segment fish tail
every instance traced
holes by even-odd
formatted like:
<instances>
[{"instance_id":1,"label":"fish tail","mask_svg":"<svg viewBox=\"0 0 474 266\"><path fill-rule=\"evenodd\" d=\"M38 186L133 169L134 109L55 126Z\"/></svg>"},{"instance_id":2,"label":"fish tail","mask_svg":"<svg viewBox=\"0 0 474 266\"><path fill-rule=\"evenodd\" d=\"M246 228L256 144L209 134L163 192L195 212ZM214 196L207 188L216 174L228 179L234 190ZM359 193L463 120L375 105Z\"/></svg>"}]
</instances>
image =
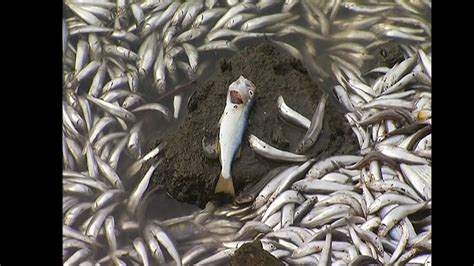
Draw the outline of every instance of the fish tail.
<instances>
[{"instance_id":1,"label":"fish tail","mask_svg":"<svg viewBox=\"0 0 474 266\"><path fill-rule=\"evenodd\" d=\"M235 192L232 178L227 178L227 179L221 174L220 173L218 180L215 190L215 193L223 192L230 195L235 196Z\"/></svg>"}]
</instances>

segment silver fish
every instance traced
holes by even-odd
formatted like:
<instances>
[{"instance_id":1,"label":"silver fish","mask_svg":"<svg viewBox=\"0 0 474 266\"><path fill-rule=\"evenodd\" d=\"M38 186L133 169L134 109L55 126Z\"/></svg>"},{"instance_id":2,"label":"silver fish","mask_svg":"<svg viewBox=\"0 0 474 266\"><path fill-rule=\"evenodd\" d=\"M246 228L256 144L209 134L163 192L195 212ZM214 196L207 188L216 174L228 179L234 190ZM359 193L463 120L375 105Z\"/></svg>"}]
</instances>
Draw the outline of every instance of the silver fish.
<instances>
[{"instance_id":1,"label":"silver fish","mask_svg":"<svg viewBox=\"0 0 474 266\"><path fill-rule=\"evenodd\" d=\"M140 182L131 194L127 204L127 209L129 213L134 214L136 213L136 210L145 192L145 191L148 187L151 178L156 168L161 161L160 159L158 162L150 167Z\"/></svg>"},{"instance_id":2,"label":"silver fish","mask_svg":"<svg viewBox=\"0 0 474 266\"><path fill-rule=\"evenodd\" d=\"M213 243L209 243L211 244L204 244L195 246L188 250L182 257L182 263L185 265L190 265L195 262L198 258L205 254L209 254L217 249L217 245Z\"/></svg>"},{"instance_id":3,"label":"silver fish","mask_svg":"<svg viewBox=\"0 0 474 266\"><path fill-rule=\"evenodd\" d=\"M65 55L67 48L68 39L69 37L69 33L68 28L66 24L66 22L63 18L63 23L62 27L63 31L63 56Z\"/></svg>"},{"instance_id":4,"label":"silver fish","mask_svg":"<svg viewBox=\"0 0 474 266\"><path fill-rule=\"evenodd\" d=\"M285 177L280 183L269 199L269 202L272 202L276 197L280 195L280 193L286 190L290 187L292 183L302 178L304 174L308 171L308 169L316 160L316 158L313 158L298 166L295 171L293 171L286 176Z\"/></svg>"},{"instance_id":5,"label":"silver fish","mask_svg":"<svg viewBox=\"0 0 474 266\"><path fill-rule=\"evenodd\" d=\"M232 83L229 87L226 100L226 106L220 120L219 144L220 148L220 160L222 168L215 190L215 192L223 192L233 195L235 194L231 171L232 162L240 147L246 127L249 114L255 99L254 95L256 91L255 85L250 81L241 76L237 80Z\"/></svg>"},{"instance_id":6,"label":"silver fish","mask_svg":"<svg viewBox=\"0 0 474 266\"><path fill-rule=\"evenodd\" d=\"M78 250L72 255L64 262L64 265L80 265L80 263L87 259L90 255L91 257L92 252L91 250L87 248L83 248Z\"/></svg>"},{"instance_id":7,"label":"silver fish","mask_svg":"<svg viewBox=\"0 0 474 266\"><path fill-rule=\"evenodd\" d=\"M133 246L134 248L138 254L144 266L146 266L150 265L150 262L148 258L148 254L146 249L144 240L140 237L137 237L133 242Z\"/></svg>"},{"instance_id":8,"label":"silver fish","mask_svg":"<svg viewBox=\"0 0 474 266\"><path fill-rule=\"evenodd\" d=\"M136 25L139 26L141 25L144 20L145 14L144 16L144 12L140 4L136 3L131 3L130 5L130 9L133 16L135 20Z\"/></svg>"},{"instance_id":9,"label":"silver fish","mask_svg":"<svg viewBox=\"0 0 474 266\"><path fill-rule=\"evenodd\" d=\"M309 159L306 155L302 155L296 154L289 152L280 150L266 143L251 133L248 138L249 143L251 148L258 154L266 158L279 161L296 162L303 162Z\"/></svg>"},{"instance_id":10,"label":"silver fish","mask_svg":"<svg viewBox=\"0 0 474 266\"><path fill-rule=\"evenodd\" d=\"M104 223L105 230L105 234L109 245L111 250L114 251L117 249L117 243L115 225L115 221L113 216L108 216L105 220L105 225Z\"/></svg>"},{"instance_id":11,"label":"silver fish","mask_svg":"<svg viewBox=\"0 0 474 266\"><path fill-rule=\"evenodd\" d=\"M186 28L191 25L191 24L194 20L200 11L203 9L204 5L202 1L197 1L190 3L190 4L184 17L181 23L182 28Z\"/></svg>"},{"instance_id":12,"label":"silver fish","mask_svg":"<svg viewBox=\"0 0 474 266\"><path fill-rule=\"evenodd\" d=\"M250 3L241 3L236 5L231 8L219 19L211 30L211 32L217 29L222 27L226 22L237 14L246 11L252 11L255 9L255 5Z\"/></svg>"},{"instance_id":13,"label":"silver fish","mask_svg":"<svg viewBox=\"0 0 474 266\"><path fill-rule=\"evenodd\" d=\"M293 190L286 190L286 191L280 194L270 205L265 213L262 218L263 221L267 219L273 213L281 208L288 203L296 203L300 204L304 202L305 198L298 192Z\"/></svg>"},{"instance_id":14,"label":"silver fish","mask_svg":"<svg viewBox=\"0 0 474 266\"><path fill-rule=\"evenodd\" d=\"M181 258L177 250L176 249L175 245L171 239L163 230L158 224L154 223L151 226L150 230L153 235L159 242L165 248L176 263L179 266L183 265L182 264Z\"/></svg>"},{"instance_id":15,"label":"silver fish","mask_svg":"<svg viewBox=\"0 0 474 266\"><path fill-rule=\"evenodd\" d=\"M91 25L85 25L83 26L74 28L70 30L69 35L70 36L72 36L84 34L105 33L113 32L113 29L111 28L101 26Z\"/></svg>"},{"instance_id":16,"label":"silver fish","mask_svg":"<svg viewBox=\"0 0 474 266\"><path fill-rule=\"evenodd\" d=\"M143 235L144 239L148 246L152 256L158 264L163 264L165 263L165 259L163 253L157 240L151 230L151 229L153 225L149 224L143 230Z\"/></svg>"},{"instance_id":17,"label":"silver fish","mask_svg":"<svg viewBox=\"0 0 474 266\"><path fill-rule=\"evenodd\" d=\"M220 250L212 255L199 261L194 264L196 265L214 265L229 262L230 259L237 249L235 248L227 248L229 249L224 249Z\"/></svg>"},{"instance_id":18,"label":"silver fish","mask_svg":"<svg viewBox=\"0 0 474 266\"><path fill-rule=\"evenodd\" d=\"M215 40L217 41L208 42L202 45L197 48L198 52L210 51L217 50L226 50L236 52L239 50L238 48L233 42L225 40Z\"/></svg>"},{"instance_id":19,"label":"silver fish","mask_svg":"<svg viewBox=\"0 0 474 266\"><path fill-rule=\"evenodd\" d=\"M165 106L161 104L157 103L148 103L150 104L145 104L138 107L132 110L132 112L136 112L148 110L152 111L156 111L162 114L167 121L170 121L172 116L172 114L170 110Z\"/></svg>"},{"instance_id":20,"label":"silver fish","mask_svg":"<svg viewBox=\"0 0 474 266\"><path fill-rule=\"evenodd\" d=\"M166 88L166 82L165 65L164 54L164 50L163 46L160 45L158 52L158 54L153 65L153 71L154 83L153 85L156 89L159 94L163 94L165 92Z\"/></svg>"},{"instance_id":21,"label":"silver fish","mask_svg":"<svg viewBox=\"0 0 474 266\"><path fill-rule=\"evenodd\" d=\"M260 28L268 26L274 24L290 17L292 15L289 13L278 13L280 14L276 14L261 16L247 20L246 22L242 24L241 29L241 30L249 32L256 30Z\"/></svg>"},{"instance_id":22,"label":"silver fish","mask_svg":"<svg viewBox=\"0 0 474 266\"><path fill-rule=\"evenodd\" d=\"M378 230L378 236L385 236L389 231L391 229L400 221L407 216L427 207L430 208L431 200L426 202L422 202L414 204L405 205L401 205L392 209L391 211L387 213L383 219L382 218L381 224Z\"/></svg>"},{"instance_id":23,"label":"silver fish","mask_svg":"<svg viewBox=\"0 0 474 266\"><path fill-rule=\"evenodd\" d=\"M227 8L222 8L218 7L220 8L214 8L203 11L202 13L197 16L192 25L192 27L195 27L206 24L221 17L223 14L227 12Z\"/></svg>"},{"instance_id":24,"label":"silver fish","mask_svg":"<svg viewBox=\"0 0 474 266\"><path fill-rule=\"evenodd\" d=\"M199 56L198 51L196 47L190 44L186 43L182 43L182 46L188 58L189 64L191 68L195 73L196 71L198 66L199 60Z\"/></svg>"},{"instance_id":25,"label":"silver fish","mask_svg":"<svg viewBox=\"0 0 474 266\"><path fill-rule=\"evenodd\" d=\"M250 19L255 18L256 15L252 13L241 13L236 15L226 22L223 26L223 28L231 29L238 26L242 23Z\"/></svg>"},{"instance_id":26,"label":"silver fish","mask_svg":"<svg viewBox=\"0 0 474 266\"><path fill-rule=\"evenodd\" d=\"M245 224L235 235L235 239L237 240L249 235L257 233L267 233L273 231L269 226L259 221L249 221L245 223Z\"/></svg>"},{"instance_id":27,"label":"silver fish","mask_svg":"<svg viewBox=\"0 0 474 266\"><path fill-rule=\"evenodd\" d=\"M86 236L94 238L92 239L97 239L99 232L103 225L106 218L118 205L118 203L115 203L111 205L110 206L100 210L93 215L91 220L87 227L86 232Z\"/></svg>"},{"instance_id":28,"label":"silver fish","mask_svg":"<svg viewBox=\"0 0 474 266\"><path fill-rule=\"evenodd\" d=\"M140 56L137 67L138 67L139 73L142 78L144 78L148 74L152 67L157 55L157 48L159 43L157 41L157 35L155 32L151 34L143 41L138 51L138 55Z\"/></svg>"},{"instance_id":29,"label":"silver fish","mask_svg":"<svg viewBox=\"0 0 474 266\"><path fill-rule=\"evenodd\" d=\"M292 166L280 172L269 181L259 193L256 197L254 202L253 203L253 209L258 209L264 205L277 188L282 180L283 180L290 174L298 169L298 166Z\"/></svg>"},{"instance_id":30,"label":"silver fish","mask_svg":"<svg viewBox=\"0 0 474 266\"><path fill-rule=\"evenodd\" d=\"M432 77L431 70L431 61L426 54L422 49L419 49L418 52L419 57L423 67L425 71L429 76L430 78Z\"/></svg>"},{"instance_id":31,"label":"silver fish","mask_svg":"<svg viewBox=\"0 0 474 266\"><path fill-rule=\"evenodd\" d=\"M308 178L304 178L306 179L303 179L293 183L291 187L295 190L297 191L301 191L305 193L311 193L332 192L342 190L347 190L349 191L354 189L355 188L351 185L347 185L341 184L334 182L329 181L325 181L318 179Z\"/></svg>"},{"instance_id":32,"label":"silver fish","mask_svg":"<svg viewBox=\"0 0 474 266\"><path fill-rule=\"evenodd\" d=\"M300 154L305 152L309 150L314 144L318 138L323 126L324 114L327 100L329 95L324 92L321 98L311 120L311 124L309 128L304 136L297 146L296 153Z\"/></svg>"},{"instance_id":33,"label":"silver fish","mask_svg":"<svg viewBox=\"0 0 474 266\"><path fill-rule=\"evenodd\" d=\"M64 224L70 226L78 219L80 215L89 210L92 204L89 202L83 202L77 204L72 207L64 214L63 223Z\"/></svg>"},{"instance_id":34,"label":"silver fish","mask_svg":"<svg viewBox=\"0 0 474 266\"><path fill-rule=\"evenodd\" d=\"M293 123L294 124L302 127L306 129L310 128L310 120L305 117L294 110L286 104L282 96L279 96L277 100L277 105L279 113L282 117L288 121Z\"/></svg>"},{"instance_id":35,"label":"silver fish","mask_svg":"<svg viewBox=\"0 0 474 266\"><path fill-rule=\"evenodd\" d=\"M88 100L95 104L107 112L114 116L116 116L127 121L133 122L137 119L136 118L134 114L119 106L105 101L94 97L88 94L86 96Z\"/></svg>"},{"instance_id":36,"label":"silver fish","mask_svg":"<svg viewBox=\"0 0 474 266\"><path fill-rule=\"evenodd\" d=\"M389 5L385 6L382 5L378 6L367 6L354 2L342 2L341 6L352 11L362 14L372 14L379 13L393 9L394 7L393 5Z\"/></svg>"},{"instance_id":37,"label":"silver fish","mask_svg":"<svg viewBox=\"0 0 474 266\"><path fill-rule=\"evenodd\" d=\"M99 169L107 180L108 181L112 184L115 188L123 190L123 186L122 182L120 178L111 166L102 160L99 156L95 155L94 154L95 160Z\"/></svg>"},{"instance_id":38,"label":"silver fish","mask_svg":"<svg viewBox=\"0 0 474 266\"><path fill-rule=\"evenodd\" d=\"M162 12L155 13L154 12L152 17L148 19L146 19L141 28L139 33L140 37L144 37L153 32L160 26L167 22L175 13L181 4L180 2L173 2L167 6L166 10Z\"/></svg>"}]
</instances>

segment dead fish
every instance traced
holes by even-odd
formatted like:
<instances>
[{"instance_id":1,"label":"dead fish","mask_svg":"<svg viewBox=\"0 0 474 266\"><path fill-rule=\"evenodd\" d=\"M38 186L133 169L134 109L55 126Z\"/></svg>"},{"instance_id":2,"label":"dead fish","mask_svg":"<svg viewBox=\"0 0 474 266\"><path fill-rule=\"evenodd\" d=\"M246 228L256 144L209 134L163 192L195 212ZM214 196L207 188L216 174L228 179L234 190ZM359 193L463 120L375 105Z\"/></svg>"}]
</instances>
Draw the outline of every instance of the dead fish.
<instances>
[{"instance_id":1,"label":"dead fish","mask_svg":"<svg viewBox=\"0 0 474 266\"><path fill-rule=\"evenodd\" d=\"M247 124L247 119L255 98L254 96L256 89L255 85L250 81L241 76L237 80L230 85L227 95L226 106L220 120L219 144L220 150L220 161L222 168L215 190L216 193L221 192L233 195L235 194L231 172L232 161L239 150Z\"/></svg>"}]
</instances>

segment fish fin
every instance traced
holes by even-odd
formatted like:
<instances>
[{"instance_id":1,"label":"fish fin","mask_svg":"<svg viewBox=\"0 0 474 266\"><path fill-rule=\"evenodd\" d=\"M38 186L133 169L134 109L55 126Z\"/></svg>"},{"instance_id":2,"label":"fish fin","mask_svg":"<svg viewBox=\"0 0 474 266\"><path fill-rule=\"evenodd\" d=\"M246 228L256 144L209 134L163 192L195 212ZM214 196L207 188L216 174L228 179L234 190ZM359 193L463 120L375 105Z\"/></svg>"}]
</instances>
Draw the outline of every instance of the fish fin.
<instances>
[{"instance_id":1,"label":"fish fin","mask_svg":"<svg viewBox=\"0 0 474 266\"><path fill-rule=\"evenodd\" d=\"M223 175L221 174L220 173L218 180L215 190L215 193L224 192L222 193L233 195L231 196L235 196L235 192L232 178L225 179Z\"/></svg>"}]
</instances>

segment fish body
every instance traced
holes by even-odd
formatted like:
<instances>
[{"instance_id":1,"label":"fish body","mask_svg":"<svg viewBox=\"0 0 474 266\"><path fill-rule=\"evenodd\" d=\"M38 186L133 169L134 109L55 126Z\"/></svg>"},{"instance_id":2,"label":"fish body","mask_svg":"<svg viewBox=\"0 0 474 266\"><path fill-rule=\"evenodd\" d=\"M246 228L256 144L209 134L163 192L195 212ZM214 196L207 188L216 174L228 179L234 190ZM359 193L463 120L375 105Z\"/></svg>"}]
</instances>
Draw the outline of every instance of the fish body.
<instances>
[{"instance_id":1,"label":"fish body","mask_svg":"<svg viewBox=\"0 0 474 266\"><path fill-rule=\"evenodd\" d=\"M67 49L67 45L69 34L68 28L64 19L63 20L63 27L62 25L63 29L63 57L65 54Z\"/></svg>"},{"instance_id":2,"label":"fish body","mask_svg":"<svg viewBox=\"0 0 474 266\"><path fill-rule=\"evenodd\" d=\"M232 178L231 171L232 162L240 147L247 124L248 117L255 98L254 97L256 89L255 85L250 81L241 76L229 86L226 102L226 106L220 120L219 139L220 157L220 161L222 168L215 190L216 193L221 192L233 195L235 194Z\"/></svg>"}]
</instances>

